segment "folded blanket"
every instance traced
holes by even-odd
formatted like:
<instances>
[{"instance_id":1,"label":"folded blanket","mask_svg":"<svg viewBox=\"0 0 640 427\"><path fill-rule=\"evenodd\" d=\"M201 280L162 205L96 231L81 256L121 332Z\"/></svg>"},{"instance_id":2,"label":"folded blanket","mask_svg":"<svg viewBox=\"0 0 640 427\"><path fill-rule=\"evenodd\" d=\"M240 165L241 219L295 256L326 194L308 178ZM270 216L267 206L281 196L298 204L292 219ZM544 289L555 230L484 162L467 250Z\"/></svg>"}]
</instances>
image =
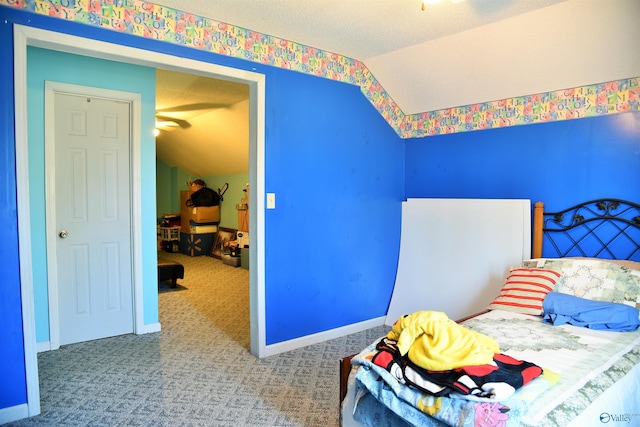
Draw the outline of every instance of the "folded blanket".
<instances>
[{"instance_id":1,"label":"folded blanket","mask_svg":"<svg viewBox=\"0 0 640 427\"><path fill-rule=\"evenodd\" d=\"M352 359L355 375L356 390L364 387L376 399L412 426L475 426L488 425L512 427L522 426L521 419L527 415L527 409L532 402L549 391L559 380L559 376L546 368L542 375L534 379L515 392L510 398L503 402L489 401L476 401L469 398L460 398L455 392L452 397L442 396L433 396L414 387L408 387L398 380L395 374L371 361L377 352L376 345L380 341L375 341ZM385 424L379 413L367 413L371 421L368 425L398 425L396 424ZM488 421L499 421L495 424L487 424Z\"/></svg>"},{"instance_id":2,"label":"folded blanket","mask_svg":"<svg viewBox=\"0 0 640 427\"><path fill-rule=\"evenodd\" d=\"M402 356L407 355L412 362L425 369L434 370L448 370L470 365L480 365L492 362L494 354L500 353L499 347L495 340L485 335L466 328L449 319L445 313L434 311L419 311L412 314L400 317L394 324L387 337L397 342L397 346Z\"/></svg>"},{"instance_id":3,"label":"folded blanket","mask_svg":"<svg viewBox=\"0 0 640 427\"><path fill-rule=\"evenodd\" d=\"M602 301L594 301L567 294L555 292L549 292L543 303L543 322L555 325L569 324L598 330L625 331L635 331L640 325L640 314L637 308L622 304Z\"/></svg>"}]
</instances>

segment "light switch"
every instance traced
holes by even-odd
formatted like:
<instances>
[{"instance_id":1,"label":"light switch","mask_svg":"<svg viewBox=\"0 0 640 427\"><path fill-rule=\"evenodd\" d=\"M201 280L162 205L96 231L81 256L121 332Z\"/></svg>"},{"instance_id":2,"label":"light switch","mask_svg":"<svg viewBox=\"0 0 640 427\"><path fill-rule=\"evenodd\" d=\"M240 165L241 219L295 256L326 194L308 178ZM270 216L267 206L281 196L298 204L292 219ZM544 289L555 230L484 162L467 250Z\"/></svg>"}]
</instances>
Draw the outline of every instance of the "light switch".
<instances>
[{"instance_id":1,"label":"light switch","mask_svg":"<svg viewBox=\"0 0 640 427\"><path fill-rule=\"evenodd\" d=\"M266 204L267 204L266 208L269 209L275 209L275 193L267 193L266 195L267 199Z\"/></svg>"}]
</instances>

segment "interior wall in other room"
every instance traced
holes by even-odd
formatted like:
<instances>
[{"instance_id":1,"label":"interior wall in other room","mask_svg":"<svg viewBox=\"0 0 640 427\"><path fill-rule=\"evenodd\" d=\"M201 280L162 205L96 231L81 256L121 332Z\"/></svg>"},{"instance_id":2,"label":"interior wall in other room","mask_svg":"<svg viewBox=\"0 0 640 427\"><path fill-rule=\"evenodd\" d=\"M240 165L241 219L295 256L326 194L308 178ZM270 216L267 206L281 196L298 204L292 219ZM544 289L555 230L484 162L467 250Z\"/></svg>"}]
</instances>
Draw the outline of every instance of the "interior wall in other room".
<instances>
[{"instance_id":1,"label":"interior wall in other room","mask_svg":"<svg viewBox=\"0 0 640 427\"><path fill-rule=\"evenodd\" d=\"M173 193L177 193L178 191L175 184L175 173L174 168L172 168L159 159L156 159L156 217L161 219L164 214L179 212L176 207L179 202Z\"/></svg>"},{"instance_id":2,"label":"interior wall in other room","mask_svg":"<svg viewBox=\"0 0 640 427\"><path fill-rule=\"evenodd\" d=\"M223 188L224 184L228 184L228 188L224 194L220 206L221 218L219 226L234 229L238 229L238 213L236 206L246 194L243 190L246 188L246 184L250 181L248 173L237 173L235 174L230 174L210 176L203 177L204 181L206 182L207 186L217 191Z\"/></svg>"},{"instance_id":3,"label":"interior wall in other room","mask_svg":"<svg viewBox=\"0 0 640 427\"><path fill-rule=\"evenodd\" d=\"M47 269L39 267L47 264L45 199L45 161L44 98L45 80L124 91L140 93L143 101L142 128L149 129L148 136L142 131L143 153L147 150L155 151L152 134L155 98L155 72L153 68L143 67L92 58L33 47L28 47L28 88L29 158L29 166L31 237L36 331L36 342L49 342L49 322ZM157 295L157 284L155 280L146 280L143 284L143 292L145 316L145 324L158 323ZM154 165L142 169L142 183L150 181L147 177L150 173L155 178ZM151 224L155 237L155 222L153 216L145 215L151 218ZM155 213L155 208L147 204L146 212ZM147 239L153 244L151 252L155 258L155 247L154 240ZM155 188L155 180L151 186ZM152 277L149 273L144 277ZM156 264L154 259L152 266Z\"/></svg>"},{"instance_id":4,"label":"interior wall in other room","mask_svg":"<svg viewBox=\"0 0 640 427\"><path fill-rule=\"evenodd\" d=\"M418 139L406 140L406 197L503 198L526 198L534 202L543 201L549 211L560 210L581 202L606 197L640 201L640 112L630 112L615 115L479 131Z\"/></svg>"},{"instance_id":5,"label":"interior wall in other room","mask_svg":"<svg viewBox=\"0 0 640 427\"><path fill-rule=\"evenodd\" d=\"M236 206L245 195L244 189L249 180L249 173L239 173L235 174L230 174L198 177L204 180L207 186L217 191L222 188L227 183L229 184L228 189L223 196L223 200L220 205L221 213L221 220L218 226L236 229L238 228L238 222ZM179 213L181 208L179 195L180 191L188 191L187 181L195 177L177 167L170 167L158 159L157 177L158 189L158 218L167 213ZM165 200L161 207L160 201Z\"/></svg>"}]
</instances>

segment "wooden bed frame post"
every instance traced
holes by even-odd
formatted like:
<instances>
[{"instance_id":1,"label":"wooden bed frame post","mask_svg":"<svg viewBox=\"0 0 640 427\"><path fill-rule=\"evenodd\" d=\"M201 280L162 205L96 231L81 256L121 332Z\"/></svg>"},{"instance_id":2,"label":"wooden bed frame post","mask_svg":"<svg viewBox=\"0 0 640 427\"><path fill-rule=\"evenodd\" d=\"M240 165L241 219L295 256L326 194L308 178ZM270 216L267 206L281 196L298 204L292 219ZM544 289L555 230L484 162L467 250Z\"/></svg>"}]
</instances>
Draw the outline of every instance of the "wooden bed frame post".
<instances>
[{"instance_id":1,"label":"wooden bed frame post","mask_svg":"<svg viewBox=\"0 0 640 427\"><path fill-rule=\"evenodd\" d=\"M543 225L544 203L539 201L535 203L534 207L533 224L533 245L532 258L541 258L542 256Z\"/></svg>"}]
</instances>

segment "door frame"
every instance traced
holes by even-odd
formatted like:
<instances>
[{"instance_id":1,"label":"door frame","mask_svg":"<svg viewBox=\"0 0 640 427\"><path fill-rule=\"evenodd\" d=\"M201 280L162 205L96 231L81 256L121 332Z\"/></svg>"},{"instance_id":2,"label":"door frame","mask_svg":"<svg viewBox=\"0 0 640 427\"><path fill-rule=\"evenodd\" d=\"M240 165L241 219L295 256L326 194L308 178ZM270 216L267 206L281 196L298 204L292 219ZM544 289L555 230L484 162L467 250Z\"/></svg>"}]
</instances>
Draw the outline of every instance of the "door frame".
<instances>
[{"instance_id":1,"label":"door frame","mask_svg":"<svg viewBox=\"0 0 640 427\"><path fill-rule=\"evenodd\" d=\"M250 96L249 133L249 163L250 205L255 208L250 209L250 319L251 353L258 357L269 356L266 341L265 312L264 202L265 198L265 75L258 73L141 49L15 24L14 29L14 88L16 160L17 205L21 291L27 394L26 417L40 414L40 400L37 359L31 247L28 159L27 80L27 46L31 46L156 68L167 69L248 84ZM132 175L133 203L140 209L141 200L139 175ZM132 229L133 252L141 254L141 226ZM138 317L143 315L136 310L135 333L153 332L157 329L145 330L144 323L138 323ZM142 295L142 277L134 277L136 289L134 293ZM133 267L140 275L142 270L141 257L134 257L139 263Z\"/></svg>"},{"instance_id":2,"label":"door frame","mask_svg":"<svg viewBox=\"0 0 640 427\"><path fill-rule=\"evenodd\" d=\"M131 272L132 326L135 333L142 332L144 324L143 309L141 249L136 241L134 230L140 230L142 213L138 195L141 195L140 181L132 178L140 175L141 155L141 133L138 125L141 121L141 94L51 81L45 81L45 154L46 234L47 274L49 321L49 341L50 351L60 348L59 294L58 289L56 229L57 220L56 213L55 175L56 167L54 123L54 98L57 93L99 98L126 102L130 105L129 120L129 152L128 177L129 197L127 201L131 228L130 240L131 250Z\"/></svg>"}]
</instances>

